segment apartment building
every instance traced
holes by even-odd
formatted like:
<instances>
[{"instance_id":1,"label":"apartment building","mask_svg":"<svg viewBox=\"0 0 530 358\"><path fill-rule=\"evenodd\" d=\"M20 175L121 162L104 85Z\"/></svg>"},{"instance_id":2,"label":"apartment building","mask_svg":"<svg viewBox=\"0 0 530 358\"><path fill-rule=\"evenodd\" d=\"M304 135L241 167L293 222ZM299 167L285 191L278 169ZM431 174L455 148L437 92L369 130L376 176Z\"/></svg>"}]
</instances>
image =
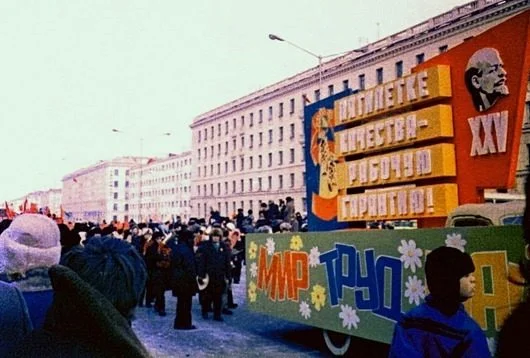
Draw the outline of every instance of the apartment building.
<instances>
[{"instance_id":1,"label":"apartment building","mask_svg":"<svg viewBox=\"0 0 530 358\"><path fill-rule=\"evenodd\" d=\"M63 210L68 213L71 220L86 220L96 222L116 220L127 221L131 218L129 211L129 191L130 185L129 172L132 167L138 166L147 162L147 158L133 157L120 157L106 161L101 161L93 165L66 175L62 178L62 200Z\"/></svg>"},{"instance_id":2,"label":"apartment building","mask_svg":"<svg viewBox=\"0 0 530 358\"><path fill-rule=\"evenodd\" d=\"M26 203L26 209L30 210L30 205L34 205L40 210L41 208L44 213L47 207L49 211L52 214L60 215L60 210L62 198L62 189L49 189L47 190L42 190L31 192L22 197L15 199L11 200L10 203L12 205L11 209L17 212L20 211L19 208L24 206L25 201Z\"/></svg>"},{"instance_id":3,"label":"apartment building","mask_svg":"<svg viewBox=\"0 0 530 358\"><path fill-rule=\"evenodd\" d=\"M294 197L296 210L306 212L306 201L303 121L304 104L314 102L349 88L356 90L364 90L409 74L413 67L469 39L520 12L529 8L528 0L477 0L455 8L409 28L300 73L197 116L191 125L193 169L192 191L193 215L208 216L211 209L217 209L224 215L230 215L240 208L258 210L260 203L271 199L276 201L287 196ZM528 170L528 155L530 151L530 127L527 102L526 119L524 123L519 166L517 172L517 187L513 190L522 192L524 178Z\"/></svg>"},{"instance_id":4,"label":"apartment building","mask_svg":"<svg viewBox=\"0 0 530 358\"><path fill-rule=\"evenodd\" d=\"M151 219L160 222L171 221L180 216L182 220L187 221L191 215L191 170L192 166L191 151L171 155L165 158L150 159L145 165L132 167L129 173L130 183L128 197L128 209L129 217L137 220L143 221Z\"/></svg>"}]
</instances>

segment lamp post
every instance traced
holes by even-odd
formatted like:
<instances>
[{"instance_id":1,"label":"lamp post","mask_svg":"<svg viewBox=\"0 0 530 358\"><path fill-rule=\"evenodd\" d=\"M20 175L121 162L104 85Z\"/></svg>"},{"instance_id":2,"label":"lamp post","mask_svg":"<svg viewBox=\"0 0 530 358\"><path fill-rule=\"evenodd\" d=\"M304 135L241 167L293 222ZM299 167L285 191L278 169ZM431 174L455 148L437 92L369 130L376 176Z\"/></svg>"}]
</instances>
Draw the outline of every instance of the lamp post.
<instances>
[{"instance_id":1,"label":"lamp post","mask_svg":"<svg viewBox=\"0 0 530 358\"><path fill-rule=\"evenodd\" d=\"M143 167L143 143L144 139L143 136L139 136L141 137L138 137L140 141L140 161L139 170L140 174L139 174L138 197L138 222L140 223L142 220L142 195ZM127 132L125 132L119 129L114 128L113 127L112 132L116 133L120 133L127 134ZM169 136L172 134L169 132L166 132L159 134L159 136Z\"/></svg>"},{"instance_id":2,"label":"lamp post","mask_svg":"<svg viewBox=\"0 0 530 358\"><path fill-rule=\"evenodd\" d=\"M269 34L268 36L270 40L275 41L285 42L290 45L318 59L319 83L319 92L322 93L322 73L323 75L322 67L322 63L323 59L337 56L349 53L362 53L366 52L366 49L357 49L349 50L338 53L323 56L315 53L304 48L275 34Z\"/></svg>"}]
</instances>

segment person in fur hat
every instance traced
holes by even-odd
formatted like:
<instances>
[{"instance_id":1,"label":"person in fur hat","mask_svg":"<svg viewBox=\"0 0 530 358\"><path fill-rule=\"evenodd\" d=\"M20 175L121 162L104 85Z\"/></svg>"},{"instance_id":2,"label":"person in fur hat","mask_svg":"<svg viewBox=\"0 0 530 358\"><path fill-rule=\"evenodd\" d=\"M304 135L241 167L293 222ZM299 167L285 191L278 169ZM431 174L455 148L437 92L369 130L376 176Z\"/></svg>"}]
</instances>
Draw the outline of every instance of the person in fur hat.
<instances>
[{"instance_id":1,"label":"person in fur hat","mask_svg":"<svg viewBox=\"0 0 530 358\"><path fill-rule=\"evenodd\" d=\"M474 265L470 255L455 248L443 246L436 249L429 253L426 258L425 270L427 285L430 292L424 302L404 315L396 325L388 357L405 357L409 358L432 357L491 357L484 332L465 310L462 303L473 296L475 290Z\"/></svg>"},{"instance_id":2,"label":"person in fur hat","mask_svg":"<svg viewBox=\"0 0 530 358\"><path fill-rule=\"evenodd\" d=\"M134 248L126 242L111 237L91 238L84 248L80 247L74 248L63 257L63 265L54 265L49 271L54 292L54 299L42 329L35 330L27 336L9 356L18 357L149 357L150 355L132 329L130 321L146 280L146 272L143 260Z\"/></svg>"},{"instance_id":3,"label":"person in fur hat","mask_svg":"<svg viewBox=\"0 0 530 358\"><path fill-rule=\"evenodd\" d=\"M2 281L10 282L18 288L22 293L27 305L33 327L38 328L42 327L46 313L51 305L53 297L53 291L48 273L48 269L52 266L59 263L61 253L60 232L56 223L45 215L28 213L15 217L10 226L0 234L0 277Z\"/></svg>"}]
</instances>

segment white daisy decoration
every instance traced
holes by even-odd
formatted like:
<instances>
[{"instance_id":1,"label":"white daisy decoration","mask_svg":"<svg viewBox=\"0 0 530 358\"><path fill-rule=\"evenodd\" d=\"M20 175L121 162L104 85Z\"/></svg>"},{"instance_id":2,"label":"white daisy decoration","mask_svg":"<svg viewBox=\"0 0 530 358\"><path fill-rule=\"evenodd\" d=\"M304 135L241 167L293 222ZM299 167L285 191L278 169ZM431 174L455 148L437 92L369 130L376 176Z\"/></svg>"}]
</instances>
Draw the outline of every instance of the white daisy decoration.
<instances>
[{"instance_id":1,"label":"white daisy decoration","mask_svg":"<svg viewBox=\"0 0 530 358\"><path fill-rule=\"evenodd\" d=\"M320 258L319 260L320 253L318 249L318 247L315 247L311 248L309 256L309 266L313 268L318 266L320 263Z\"/></svg>"},{"instance_id":2,"label":"white daisy decoration","mask_svg":"<svg viewBox=\"0 0 530 358\"><path fill-rule=\"evenodd\" d=\"M275 244L274 239L270 237L271 238L267 238L266 243L266 247L268 255L273 255L275 251Z\"/></svg>"},{"instance_id":3,"label":"white daisy decoration","mask_svg":"<svg viewBox=\"0 0 530 358\"><path fill-rule=\"evenodd\" d=\"M491 337L489 338L487 338L487 342L489 350L493 357L496 351L496 347L497 343L495 338Z\"/></svg>"},{"instance_id":4,"label":"white daisy decoration","mask_svg":"<svg viewBox=\"0 0 530 358\"><path fill-rule=\"evenodd\" d=\"M453 233L451 234L446 235L446 238L445 243L447 247L451 247L456 248L463 252L465 251L465 246L467 243L467 241L463 239L462 238L461 234Z\"/></svg>"},{"instance_id":5,"label":"white daisy decoration","mask_svg":"<svg viewBox=\"0 0 530 358\"><path fill-rule=\"evenodd\" d=\"M408 243L404 240L401 240L401 246L398 247L398 252L402 254L400 259L404 264L405 269L410 268L413 273L416 271L416 267L422 267L421 260L420 262L420 257L423 256L423 252L420 248L416 248L416 244L414 240L409 240Z\"/></svg>"},{"instance_id":6,"label":"white daisy decoration","mask_svg":"<svg viewBox=\"0 0 530 358\"><path fill-rule=\"evenodd\" d=\"M341 311L339 314L339 318L343 319L342 320L342 326L347 328L351 330L352 326L356 329L358 328L358 324L360 321L360 319L357 314L355 309L348 305L341 305Z\"/></svg>"},{"instance_id":7,"label":"white daisy decoration","mask_svg":"<svg viewBox=\"0 0 530 358\"><path fill-rule=\"evenodd\" d=\"M255 278L256 276L257 278L257 273L258 269L257 264L255 262L251 262L253 263L250 266L250 271L251 277Z\"/></svg>"},{"instance_id":8,"label":"white daisy decoration","mask_svg":"<svg viewBox=\"0 0 530 358\"><path fill-rule=\"evenodd\" d=\"M309 319L311 315L311 309L309 305L306 301L302 301L299 305L299 311L302 317L306 319Z\"/></svg>"},{"instance_id":9,"label":"white daisy decoration","mask_svg":"<svg viewBox=\"0 0 530 358\"><path fill-rule=\"evenodd\" d=\"M415 274L414 276L408 276L408 282L405 283L406 289L404 294L409 300L409 304L415 303L417 307L420 303L420 298L423 299L425 298L425 288L422 283L422 280L418 280Z\"/></svg>"}]
</instances>

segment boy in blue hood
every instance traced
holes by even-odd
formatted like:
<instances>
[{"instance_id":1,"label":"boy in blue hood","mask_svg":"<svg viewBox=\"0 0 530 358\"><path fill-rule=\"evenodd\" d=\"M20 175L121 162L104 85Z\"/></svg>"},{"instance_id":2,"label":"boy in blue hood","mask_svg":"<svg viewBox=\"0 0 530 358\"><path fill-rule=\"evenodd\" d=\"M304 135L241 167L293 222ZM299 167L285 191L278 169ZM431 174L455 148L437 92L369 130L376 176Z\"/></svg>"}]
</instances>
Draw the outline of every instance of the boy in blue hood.
<instances>
[{"instance_id":1,"label":"boy in blue hood","mask_svg":"<svg viewBox=\"0 0 530 358\"><path fill-rule=\"evenodd\" d=\"M481 328L466 312L462 303L473 296L475 290L474 265L470 255L455 248L443 246L436 249L427 255L425 270L427 283L430 293L422 304L403 315L400 321L396 324L390 350L389 357L405 357L409 358L424 357L491 357L485 336Z\"/></svg>"}]
</instances>

